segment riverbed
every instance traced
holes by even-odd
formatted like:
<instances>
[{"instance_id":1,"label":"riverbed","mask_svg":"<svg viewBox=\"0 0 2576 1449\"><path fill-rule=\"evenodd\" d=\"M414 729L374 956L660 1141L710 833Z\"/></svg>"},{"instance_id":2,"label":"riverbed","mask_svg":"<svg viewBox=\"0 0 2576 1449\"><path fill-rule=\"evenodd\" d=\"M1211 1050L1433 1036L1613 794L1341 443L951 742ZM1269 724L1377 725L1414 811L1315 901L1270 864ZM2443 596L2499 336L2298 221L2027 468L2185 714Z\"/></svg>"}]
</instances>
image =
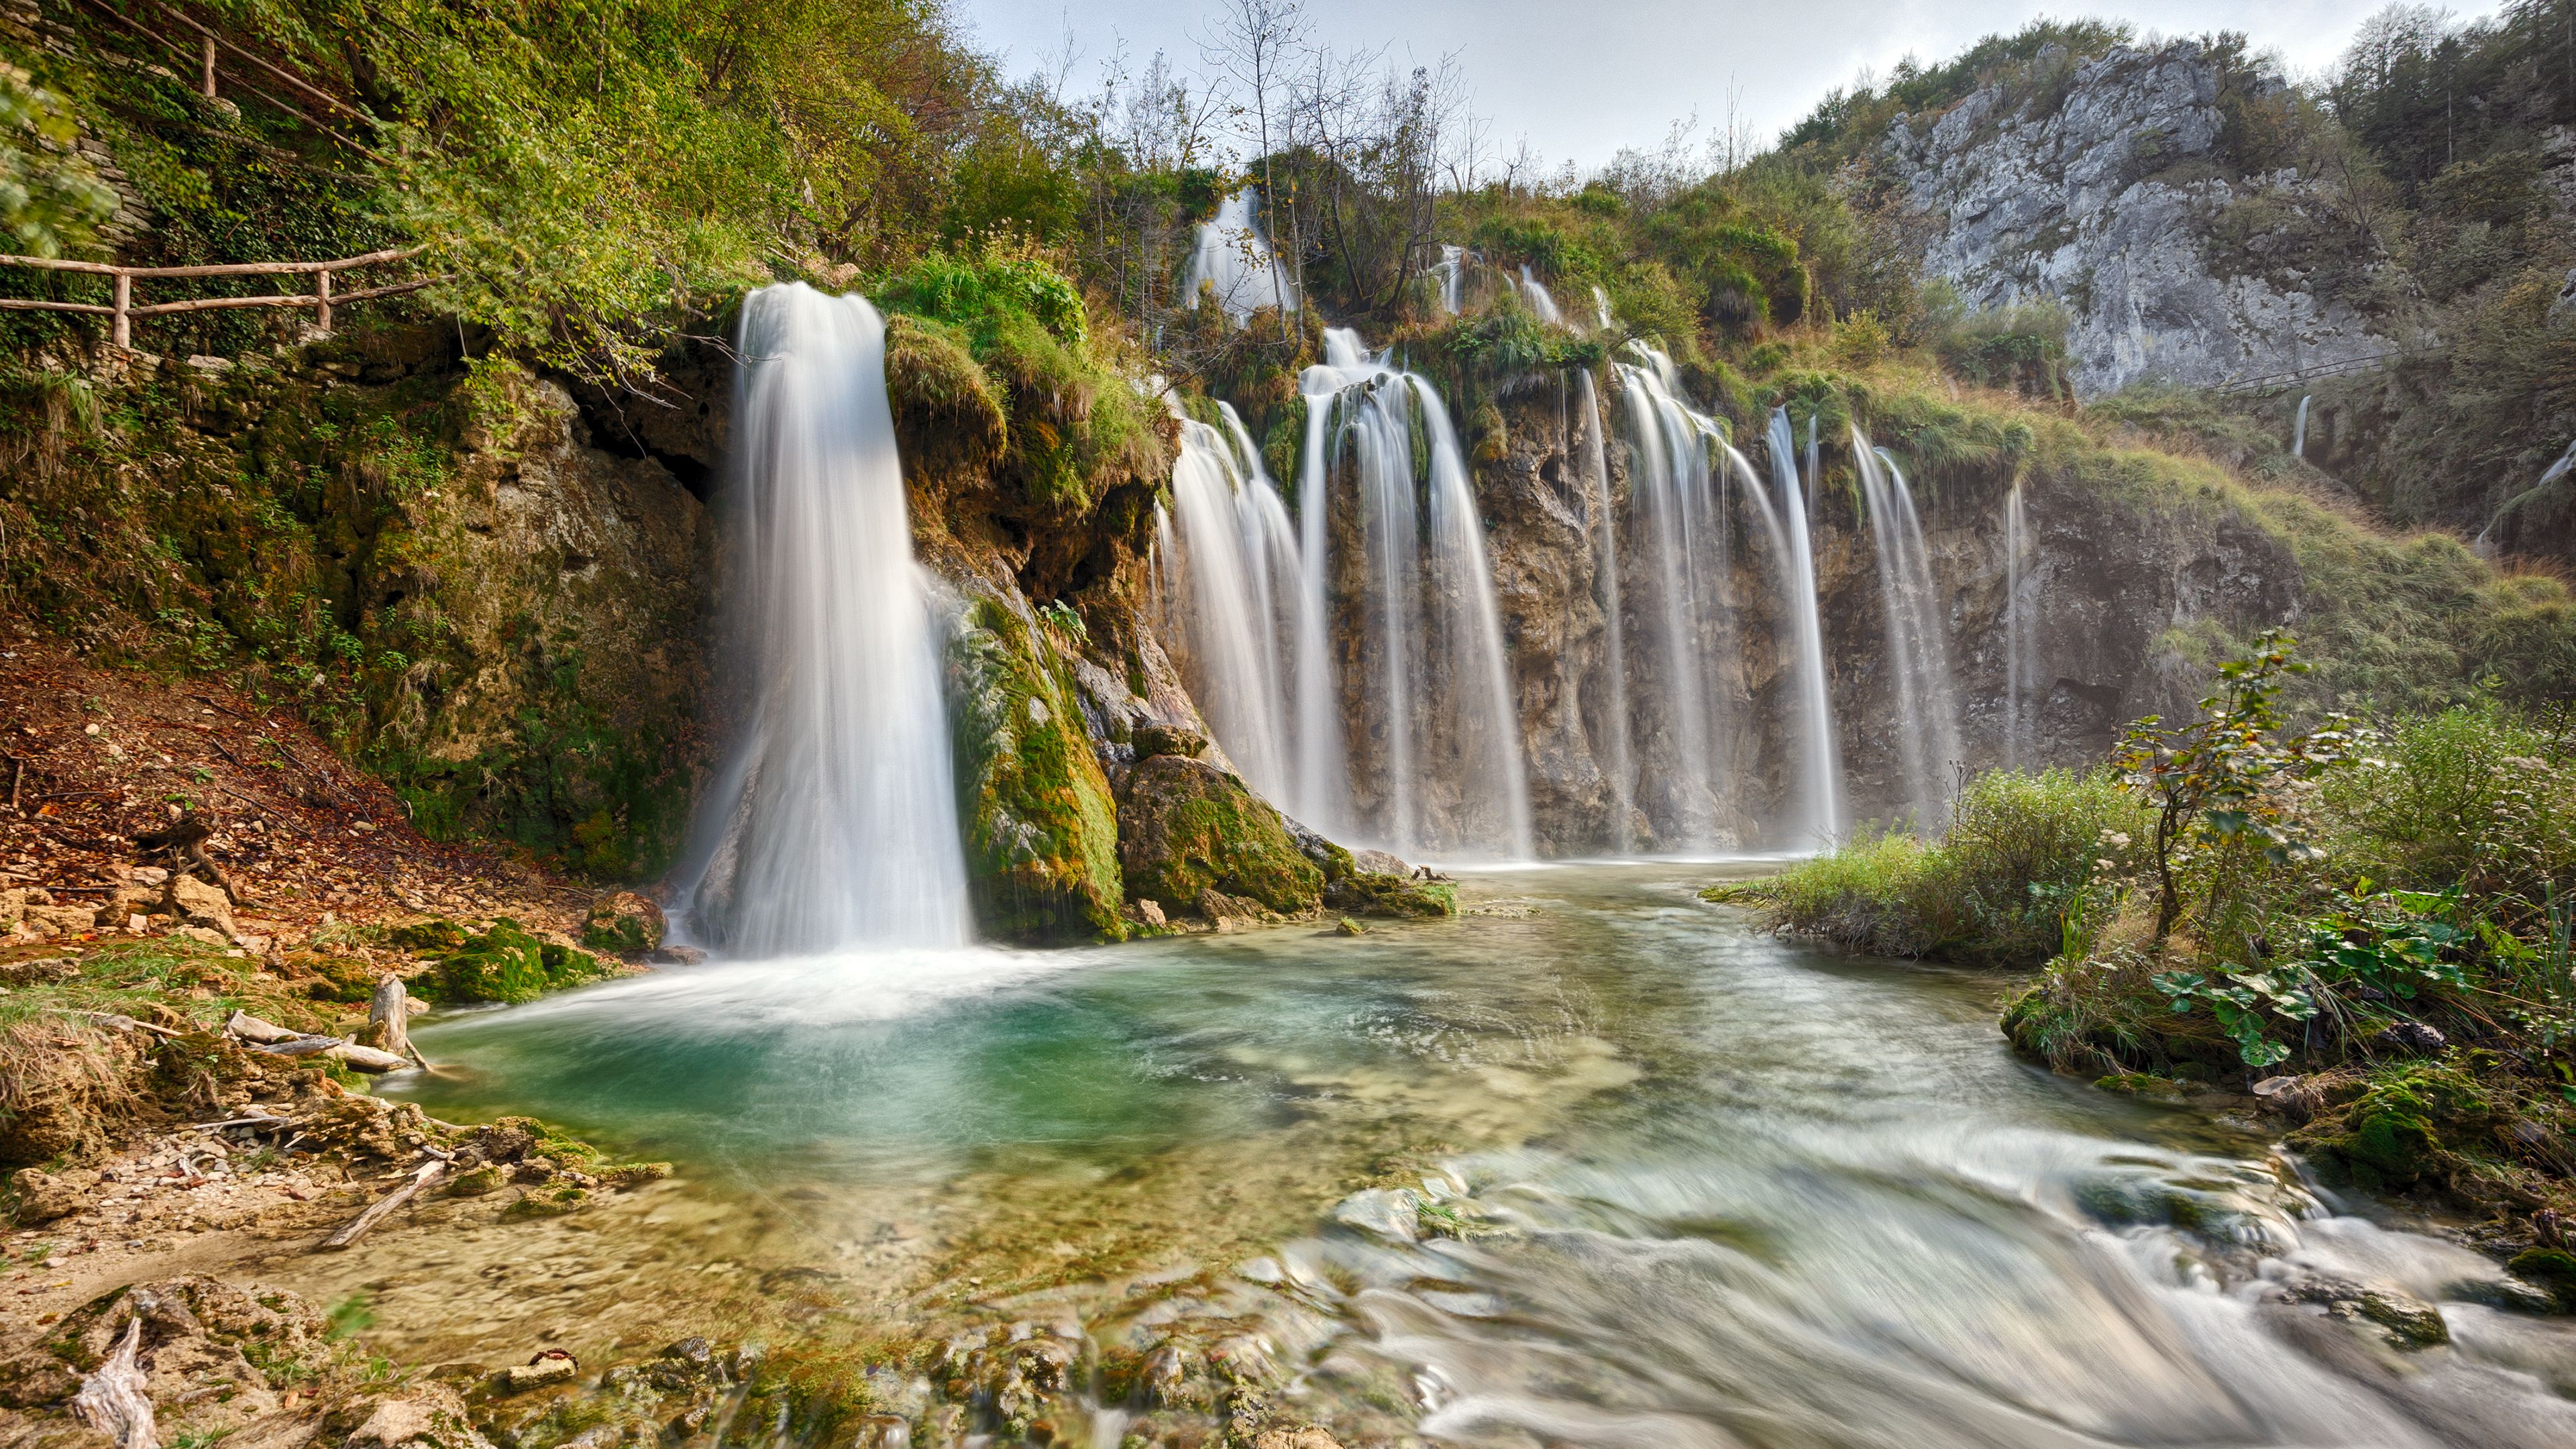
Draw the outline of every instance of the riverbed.
<instances>
[{"instance_id":1,"label":"riverbed","mask_svg":"<svg viewBox=\"0 0 2576 1449\"><path fill-rule=\"evenodd\" d=\"M390 1086L450 1120L526 1111L679 1169L674 1180L549 1224L477 1231L305 1268L307 1291L369 1293L387 1352L508 1362L541 1344L614 1359L691 1332L896 1343L1015 1327L1131 1356L1178 1337L1257 1353L1298 1409L1349 1442L1539 1445L2567 1445L2576 1438L2576 1331L2522 1311L2497 1267L2375 1204L2334 1202L2270 1148L2271 1129L2224 1098L2160 1105L2103 1092L2015 1058L1993 1024L2005 983L1992 975L1843 956L1771 937L1696 895L1725 865L1620 863L1470 875L1461 920L1373 924L1358 938L1303 925L1064 952L943 952L681 967L513 1008L433 1019L414 1038L446 1070ZM1117 1444L1133 1406L1094 1392L1058 1442ZM882 1399L922 1411L931 1385L895 1374Z\"/></svg>"}]
</instances>

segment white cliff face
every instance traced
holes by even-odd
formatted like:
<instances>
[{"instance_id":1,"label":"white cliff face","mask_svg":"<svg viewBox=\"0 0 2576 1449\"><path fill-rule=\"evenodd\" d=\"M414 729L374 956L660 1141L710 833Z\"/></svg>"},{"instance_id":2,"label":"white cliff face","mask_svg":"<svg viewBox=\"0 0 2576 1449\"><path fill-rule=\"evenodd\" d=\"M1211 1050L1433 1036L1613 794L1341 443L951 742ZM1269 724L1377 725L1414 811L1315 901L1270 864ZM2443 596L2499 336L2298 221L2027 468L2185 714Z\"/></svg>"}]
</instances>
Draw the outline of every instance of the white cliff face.
<instances>
[{"instance_id":1,"label":"white cliff face","mask_svg":"<svg viewBox=\"0 0 2576 1449\"><path fill-rule=\"evenodd\" d=\"M2054 299L2070 313L2069 348L2075 386L2089 397L2147 378L2205 387L2355 361L2393 350L2354 310L2257 277L2213 275L2203 253L2211 224L2228 204L2261 189L2311 186L2293 170L2231 182L2190 163L2220 161L2219 73L2194 42L2180 41L2151 52L2121 46L2075 66L2069 82L2018 100L2000 87L1979 90L1935 120L1898 118L1881 149L1926 230L1925 272L1949 280L1972 306L2000 306Z\"/></svg>"}]
</instances>

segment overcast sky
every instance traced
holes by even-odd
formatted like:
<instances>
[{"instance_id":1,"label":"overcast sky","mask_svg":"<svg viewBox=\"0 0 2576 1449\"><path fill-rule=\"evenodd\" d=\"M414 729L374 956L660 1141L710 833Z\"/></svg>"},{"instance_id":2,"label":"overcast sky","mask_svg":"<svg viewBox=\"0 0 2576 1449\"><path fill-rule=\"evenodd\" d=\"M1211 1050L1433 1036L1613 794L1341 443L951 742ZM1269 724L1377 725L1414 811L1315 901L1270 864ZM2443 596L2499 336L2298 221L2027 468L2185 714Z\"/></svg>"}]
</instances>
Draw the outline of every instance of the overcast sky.
<instances>
[{"instance_id":1,"label":"overcast sky","mask_svg":"<svg viewBox=\"0 0 2576 1449\"><path fill-rule=\"evenodd\" d=\"M1937 62L1991 32L2014 30L2041 14L2122 19L2143 33L2184 36L2225 28L2246 30L2258 49L2277 51L2296 75L2330 66L2362 19L2381 8L2385 0L2130 0L2123 5L2040 4L2017 0L1814 0L1746 4L1717 0L1428 0L1305 0L1318 37L1338 45L1390 45L1391 55L1428 63L1453 52L1463 65L1480 113L1494 118L1494 139L1508 150L1522 134L1552 163L1572 160L1589 170L1626 145L1655 146L1675 120L1697 113L1706 129L1722 127L1733 89L1736 110L1761 145L1810 110L1828 89L1850 83L1866 66L1882 74L1906 54ZM1016 76L1040 69L1062 50L1068 28L1080 52L1075 85L1086 86L1121 41L1139 63L1159 48L1196 69L1213 0L951 0L956 12ZM2488 14L2495 7L2473 1L2452 7L2464 15Z\"/></svg>"}]
</instances>

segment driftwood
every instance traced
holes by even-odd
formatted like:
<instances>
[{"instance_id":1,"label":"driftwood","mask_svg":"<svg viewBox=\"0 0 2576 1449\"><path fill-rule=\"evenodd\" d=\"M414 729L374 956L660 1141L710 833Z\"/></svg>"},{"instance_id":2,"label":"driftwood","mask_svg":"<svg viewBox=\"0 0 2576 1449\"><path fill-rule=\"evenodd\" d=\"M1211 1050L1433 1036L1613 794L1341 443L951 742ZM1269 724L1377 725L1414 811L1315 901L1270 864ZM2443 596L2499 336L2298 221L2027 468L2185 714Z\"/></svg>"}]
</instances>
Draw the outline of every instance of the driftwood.
<instances>
[{"instance_id":1,"label":"driftwood","mask_svg":"<svg viewBox=\"0 0 2576 1449\"><path fill-rule=\"evenodd\" d=\"M249 1049L267 1054L292 1058L297 1058L318 1055L346 1045L343 1038L314 1035L302 1036L275 1043L251 1043Z\"/></svg>"},{"instance_id":2,"label":"driftwood","mask_svg":"<svg viewBox=\"0 0 2576 1449\"><path fill-rule=\"evenodd\" d=\"M226 1032L255 1052L295 1058L326 1054L357 1071L379 1074L399 1070L410 1064L406 1057L332 1036L296 1032L238 1011L227 1021Z\"/></svg>"},{"instance_id":3,"label":"driftwood","mask_svg":"<svg viewBox=\"0 0 2576 1449\"><path fill-rule=\"evenodd\" d=\"M138 1293L123 1340L94 1373L84 1379L70 1406L77 1420L112 1438L120 1449L159 1449L153 1408L146 1394L146 1376L136 1362L146 1306Z\"/></svg>"},{"instance_id":4,"label":"driftwood","mask_svg":"<svg viewBox=\"0 0 2576 1449\"><path fill-rule=\"evenodd\" d=\"M358 1216L316 1244L316 1251L345 1249L353 1244L380 1221L396 1209L445 1179L465 1157L461 1154L457 1159L433 1159L416 1170L410 1180L374 1203Z\"/></svg>"},{"instance_id":5,"label":"driftwood","mask_svg":"<svg viewBox=\"0 0 2576 1449\"><path fill-rule=\"evenodd\" d=\"M410 1065L408 1058L355 1043L342 1043L329 1049L328 1054L353 1070L375 1074L379 1074L400 1070Z\"/></svg>"},{"instance_id":6,"label":"driftwood","mask_svg":"<svg viewBox=\"0 0 2576 1449\"><path fill-rule=\"evenodd\" d=\"M228 1020L226 1026L227 1033L245 1042L267 1044L295 1041L306 1035L249 1015L237 1010Z\"/></svg>"}]
</instances>

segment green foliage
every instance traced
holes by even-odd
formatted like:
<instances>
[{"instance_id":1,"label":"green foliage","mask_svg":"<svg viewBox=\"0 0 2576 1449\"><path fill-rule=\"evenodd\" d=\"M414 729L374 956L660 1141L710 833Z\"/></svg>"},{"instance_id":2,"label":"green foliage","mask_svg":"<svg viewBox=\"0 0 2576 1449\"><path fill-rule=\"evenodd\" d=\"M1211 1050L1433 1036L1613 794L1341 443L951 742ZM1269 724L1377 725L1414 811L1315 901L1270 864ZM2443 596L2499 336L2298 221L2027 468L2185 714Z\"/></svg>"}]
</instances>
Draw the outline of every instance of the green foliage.
<instances>
[{"instance_id":1,"label":"green foliage","mask_svg":"<svg viewBox=\"0 0 2576 1449\"><path fill-rule=\"evenodd\" d=\"M1948 283L1936 280L1923 288L1923 314L1917 328L1924 343L1951 373L1967 382L2013 390L2026 397L2051 401L2072 397L2065 340L2070 320L2063 306L2047 301L2004 308L1968 309Z\"/></svg>"},{"instance_id":2,"label":"green foliage","mask_svg":"<svg viewBox=\"0 0 2576 1449\"><path fill-rule=\"evenodd\" d=\"M110 219L118 200L74 145L79 128L64 98L35 83L30 73L0 60L0 235L14 254L53 258L86 248L95 228Z\"/></svg>"},{"instance_id":3,"label":"green foliage","mask_svg":"<svg viewBox=\"0 0 2576 1449\"><path fill-rule=\"evenodd\" d=\"M586 951L533 936L514 920L499 917L486 931L469 937L441 957L420 983L427 998L442 1002L528 1002L550 992L604 979L612 970Z\"/></svg>"},{"instance_id":4,"label":"green foliage","mask_svg":"<svg viewBox=\"0 0 2576 1449\"><path fill-rule=\"evenodd\" d=\"M2109 906L2114 882L2124 875L2144 818L2109 772L2057 770L2034 774L1991 772L1973 779L1955 804L1948 831L1935 843L1897 832L1863 839L1753 884L1723 888L1717 897L1755 905L1769 925L1879 954L1938 958L1978 964L2036 966L2059 954Z\"/></svg>"},{"instance_id":5,"label":"green foliage","mask_svg":"<svg viewBox=\"0 0 2576 1449\"><path fill-rule=\"evenodd\" d=\"M2285 677L2311 668L2291 658L2296 641L2277 628L2260 635L2254 653L2220 668L2221 690L2200 702L2201 720L2168 731L2151 715L2127 731L2113 761L2154 813L2149 861L2159 881L2155 941L2161 946L2184 908L2181 868L2195 849L2208 875L2205 922L2214 922L2234 904L2230 885L2249 848L2273 866L2322 858L2322 852L2306 838L2279 793L2279 786L2308 781L2347 761L2355 738L2348 719L2337 713L2313 729L2293 734L2284 729L2276 707Z\"/></svg>"}]
</instances>

